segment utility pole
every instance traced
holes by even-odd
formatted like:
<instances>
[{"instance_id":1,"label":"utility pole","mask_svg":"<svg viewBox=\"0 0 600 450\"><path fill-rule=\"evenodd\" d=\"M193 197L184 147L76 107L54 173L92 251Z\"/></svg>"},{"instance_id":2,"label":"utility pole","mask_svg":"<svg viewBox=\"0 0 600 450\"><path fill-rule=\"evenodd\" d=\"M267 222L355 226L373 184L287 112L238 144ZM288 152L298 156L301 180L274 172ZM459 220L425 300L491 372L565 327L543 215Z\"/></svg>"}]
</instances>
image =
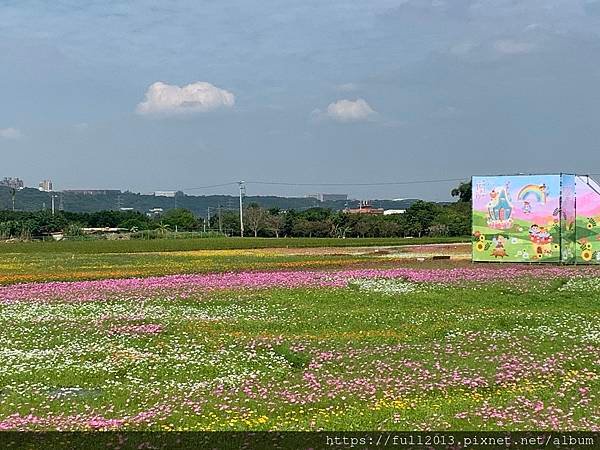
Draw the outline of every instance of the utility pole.
<instances>
[{"instance_id":1,"label":"utility pole","mask_svg":"<svg viewBox=\"0 0 600 450\"><path fill-rule=\"evenodd\" d=\"M207 218L208 228L210 231L210 217L211 219L210 212L210 206L208 206L207 209Z\"/></svg>"},{"instance_id":2,"label":"utility pole","mask_svg":"<svg viewBox=\"0 0 600 450\"><path fill-rule=\"evenodd\" d=\"M245 188L244 181L239 181L239 201L240 223L240 236L244 238L244 233L243 214L243 197L245 194Z\"/></svg>"},{"instance_id":3,"label":"utility pole","mask_svg":"<svg viewBox=\"0 0 600 450\"><path fill-rule=\"evenodd\" d=\"M51 194L51 211L53 217L55 214L55 195L53 194Z\"/></svg>"},{"instance_id":4,"label":"utility pole","mask_svg":"<svg viewBox=\"0 0 600 450\"><path fill-rule=\"evenodd\" d=\"M16 188L12 187L10 190L12 201L12 210L14 213L15 209L15 204L16 190L17 192Z\"/></svg>"},{"instance_id":5,"label":"utility pole","mask_svg":"<svg viewBox=\"0 0 600 450\"><path fill-rule=\"evenodd\" d=\"M219 228L219 232L222 233L222 218L221 211L222 205L219 205L218 208L218 218Z\"/></svg>"}]
</instances>

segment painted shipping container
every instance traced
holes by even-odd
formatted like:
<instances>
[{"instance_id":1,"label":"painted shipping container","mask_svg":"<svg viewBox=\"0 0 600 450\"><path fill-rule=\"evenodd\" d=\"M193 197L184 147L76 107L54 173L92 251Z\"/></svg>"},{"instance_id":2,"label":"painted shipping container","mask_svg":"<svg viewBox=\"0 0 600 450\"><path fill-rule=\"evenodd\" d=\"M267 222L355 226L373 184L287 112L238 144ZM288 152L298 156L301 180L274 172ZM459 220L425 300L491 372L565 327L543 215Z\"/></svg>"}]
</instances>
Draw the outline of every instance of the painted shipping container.
<instances>
[{"instance_id":1,"label":"painted shipping container","mask_svg":"<svg viewBox=\"0 0 600 450\"><path fill-rule=\"evenodd\" d=\"M589 177L570 174L546 174L540 175L476 176L472 177L473 199L472 227L473 235L473 261L575 263L600 264L600 186Z\"/></svg>"}]
</instances>

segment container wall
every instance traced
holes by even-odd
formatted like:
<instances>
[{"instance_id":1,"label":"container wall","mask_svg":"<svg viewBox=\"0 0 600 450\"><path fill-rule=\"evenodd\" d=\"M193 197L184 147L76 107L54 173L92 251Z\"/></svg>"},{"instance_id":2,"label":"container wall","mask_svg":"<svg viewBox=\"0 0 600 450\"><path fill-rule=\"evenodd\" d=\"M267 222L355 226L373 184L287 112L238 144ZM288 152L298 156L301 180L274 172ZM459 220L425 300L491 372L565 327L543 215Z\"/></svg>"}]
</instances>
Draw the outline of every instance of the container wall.
<instances>
[{"instance_id":1,"label":"container wall","mask_svg":"<svg viewBox=\"0 0 600 450\"><path fill-rule=\"evenodd\" d=\"M472 216L473 230L473 261L522 262L560 262L561 227L559 214L560 210L561 176L557 175L530 175L473 177L473 212Z\"/></svg>"},{"instance_id":2,"label":"container wall","mask_svg":"<svg viewBox=\"0 0 600 450\"><path fill-rule=\"evenodd\" d=\"M577 263L596 264L600 264L600 187L595 181L588 177L576 176L576 246L575 251Z\"/></svg>"},{"instance_id":3,"label":"container wall","mask_svg":"<svg viewBox=\"0 0 600 450\"><path fill-rule=\"evenodd\" d=\"M561 208L560 224L561 262L569 264L575 263L577 251L577 246L575 233L576 213L576 175L564 174L561 177Z\"/></svg>"}]
</instances>

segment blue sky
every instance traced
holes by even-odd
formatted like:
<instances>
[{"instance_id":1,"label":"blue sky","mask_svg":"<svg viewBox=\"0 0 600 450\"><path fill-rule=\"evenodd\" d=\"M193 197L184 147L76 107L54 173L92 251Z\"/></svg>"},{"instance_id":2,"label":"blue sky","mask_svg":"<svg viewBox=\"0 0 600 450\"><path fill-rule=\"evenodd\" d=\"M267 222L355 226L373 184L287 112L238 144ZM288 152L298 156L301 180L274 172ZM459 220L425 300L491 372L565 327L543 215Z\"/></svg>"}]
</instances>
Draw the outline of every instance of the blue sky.
<instances>
[{"instance_id":1,"label":"blue sky","mask_svg":"<svg viewBox=\"0 0 600 450\"><path fill-rule=\"evenodd\" d=\"M21 176L30 186L49 176L58 188L117 188L146 191L195 187L243 179L294 182L357 183L468 177L472 174L563 171L600 172L599 132L600 94L600 0L494 0L260 1L0 1L0 148L3 163L0 175ZM347 192L358 198L420 197L437 200L446 199L451 183L421 185L333 188L249 186L248 193L301 195L313 191ZM235 187L192 192L196 193L234 193Z\"/></svg>"}]
</instances>

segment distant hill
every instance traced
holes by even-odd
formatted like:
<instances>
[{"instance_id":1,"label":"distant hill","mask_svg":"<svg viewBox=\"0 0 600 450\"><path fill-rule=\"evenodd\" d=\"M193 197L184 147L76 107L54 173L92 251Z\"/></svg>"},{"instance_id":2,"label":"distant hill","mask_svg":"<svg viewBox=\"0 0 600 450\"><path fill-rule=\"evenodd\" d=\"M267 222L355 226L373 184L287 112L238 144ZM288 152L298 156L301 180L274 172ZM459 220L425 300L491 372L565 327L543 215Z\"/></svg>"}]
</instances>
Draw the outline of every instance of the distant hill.
<instances>
[{"instance_id":1,"label":"distant hill","mask_svg":"<svg viewBox=\"0 0 600 450\"><path fill-rule=\"evenodd\" d=\"M146 212L152 208L161 208L165 211L178 207L189 209L199 216L206 216L209 207L213 215L219 206L224 210L233 210L238 209L239 200L238 196L222 195L197 196L180 193L175 197L165 197L135 193L108 190L102 193L90 194L66 191L52 193L58 196L55 200L55 208L59 211L61 204L65 211L80 212L91 212L105 210L117 210L121 208L131 208L140 212ZM340 210L346 207L358 207L359 201L335 201L321 202L313 198L297 197L255 196L247 196L244 201L246 205L256 203L266 208L271 208L303 210L314 207L328 208L334 210ZM44 192L31 188L26 188L17 192L15 199L15 209L23 211L34 211L51 208L51 193ZM371 202L372 206L388 209L406 209L417 199L403 199L398 201L392 200L375 200ZM12 204L10 189L6 187L0 187L0 209L12 209Z\"/></svg>"}]
</instances>

